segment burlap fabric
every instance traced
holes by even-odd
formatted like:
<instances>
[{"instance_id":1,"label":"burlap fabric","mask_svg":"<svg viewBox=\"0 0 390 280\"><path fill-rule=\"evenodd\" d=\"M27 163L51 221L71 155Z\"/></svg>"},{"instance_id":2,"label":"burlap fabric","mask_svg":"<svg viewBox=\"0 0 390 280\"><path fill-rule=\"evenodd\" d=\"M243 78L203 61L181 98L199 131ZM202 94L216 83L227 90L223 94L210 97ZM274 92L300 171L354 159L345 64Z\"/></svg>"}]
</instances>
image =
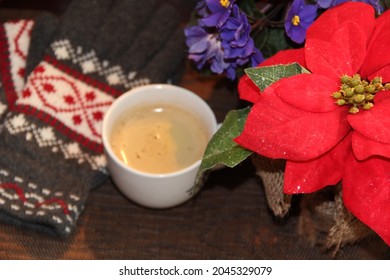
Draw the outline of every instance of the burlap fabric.
<instances>
[{"instance_id":1,"label":"burlap fabric","mask_svg":"<svg viewBox=\"0 0 390 280\"><path fill-rule=\"evenodd\" d=\"M343 245L359 242L371 235L375 234L371 229L361 222L345 208L342 198L341 185L330 186L320 191L313 193L300 195L296 198L299 212L298 233L312 245L322 246L334 257ZM285 160L280 160L270 159L256 154L252 156L252 161L256 169L256 173L261 179L263 185L268 206L276 217L284 217L288 213L292 206L292 195L288 195L283 192Z\"/></svg>"}]
</instances>

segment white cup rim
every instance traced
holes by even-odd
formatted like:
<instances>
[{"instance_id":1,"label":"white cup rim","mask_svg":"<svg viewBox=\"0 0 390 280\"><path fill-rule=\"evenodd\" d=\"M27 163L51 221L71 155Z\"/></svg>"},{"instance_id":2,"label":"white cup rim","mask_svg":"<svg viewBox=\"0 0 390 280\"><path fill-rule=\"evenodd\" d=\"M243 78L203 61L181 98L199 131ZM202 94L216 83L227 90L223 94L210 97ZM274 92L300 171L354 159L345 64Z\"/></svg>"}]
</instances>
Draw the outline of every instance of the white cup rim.
<instances>
[{"instance_id":1,"label":"white cup rim","mask_svg":"<svg viewBox=\"0 0 390 280\"><path fill-rule=\"evenodd\" d=\"M120 160L114 153L112 149L109 141L108 128L108 123L111 116L116 107L125 99L130 95L136 92L147 90L149 88L157 89L172 88L186 92L192 95L192 98L198 99L199 102L205 105L205 109L210 112L209 113L212 119L211 120L214 132L216 131L218 126L217 121L215 115L208 104L200 97L198 95L191 91L182 87L169 84L151 84L147 85L144 85L130 90L124 93L116 99L113 102L105 114L103 121L102 128L102 139L103 145L105 152L109 154L110 158L114 160L121 168L134 173L140 176L151 178L163 178L174 177L182 174L199 167L202 160L200 159L196 161L190 165L182 169L173 172L163 173L153 173L141 171L127 165Z\"/></svg>"}]
</instances>

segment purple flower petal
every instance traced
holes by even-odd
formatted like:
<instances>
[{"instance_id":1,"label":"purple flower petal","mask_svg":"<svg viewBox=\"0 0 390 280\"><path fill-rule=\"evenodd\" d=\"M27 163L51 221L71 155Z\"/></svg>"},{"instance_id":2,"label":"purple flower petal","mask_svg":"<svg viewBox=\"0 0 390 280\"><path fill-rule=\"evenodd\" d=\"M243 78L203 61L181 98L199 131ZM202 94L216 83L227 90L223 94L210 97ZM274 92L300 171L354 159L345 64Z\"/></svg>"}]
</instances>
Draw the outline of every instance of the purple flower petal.
<instances>
[{"instance_id":1,"label":"purple flower petal","mask_svg":"<svg viewBox=\"0 0 390 280\"><path fill-rule=\"evenodd\" d=\"M331 4L332 6L334 0L318 0L317 3L318 6L323 9L327 9L327 8L331 7Z\"/></svg>"},{"instance_id":2,"label":"purple flower petal","mask_svg":"<svg viewBox=\"0 0 390 280\"><path fill-rule=\"evenodd\" d=\"M285 21L285 29L288 36L295 42L300 44L304 42L306 35L306 29L312 24L315 19L317 15L317 7L314 5L307 5L304 0L294 0L287 14Z\"/></svg>"}]
</instances>

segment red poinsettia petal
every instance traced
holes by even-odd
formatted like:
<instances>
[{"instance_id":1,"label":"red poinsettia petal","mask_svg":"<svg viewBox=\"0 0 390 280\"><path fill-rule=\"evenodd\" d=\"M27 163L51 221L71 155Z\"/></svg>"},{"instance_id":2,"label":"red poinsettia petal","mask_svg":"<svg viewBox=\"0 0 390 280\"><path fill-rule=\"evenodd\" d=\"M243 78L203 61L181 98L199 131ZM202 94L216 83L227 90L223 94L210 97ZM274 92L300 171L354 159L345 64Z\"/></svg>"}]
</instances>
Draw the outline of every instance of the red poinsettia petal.
<instances>
[{"instance_id":1,"label":"red poinsettia petal","mask_svg":"<svg viewBox=\"0 0 390 280\"><path fill-rule=\"evenodd\" d=\"M377 233L390 246L390 161L379 157L370 158L364 161L358 161L351 154L345 165L346 166L343 183L343 201L348 210Z\"/></svg>"},{"instance_id":2,"label":"red poinsettia petal","mask_svg":"<svg viewBox=\"0 0 390 280\"><path fill-rule=\"evenodd\" d=\"M333 92L338 91L340 87L340 83L326 77L326 76L314 74L300 74L281 80L281 83L275 88L275 92L283 101L304 111L311 112L328 112L340 108L335 104L335 100L331 96Z\"/></svg>"},{"instance_id":3,"label":"red poinsettia petal","mask_svg":"<svg viewBox=\"0 0 390 280\"><path fill-rule=\"evenodd\" d=\"M318 158L310 161L298 162L287 161L284 176L284 192L289 194L304 193L310 193L321 189L327 186L337 184L342 179L345 162L348 155L352 152L351 145L351 132L344 139L328 152Z\"/></svg>"},{"instance_id":4,"label":"red poinsettia petal","mask_svg":"<svg viewBox=\"0 0 390 280\"><path fill-rule=\"evenodd\" d=\"M305 56L304 48L299 48L301 49L296 49L282 50L277 53L273 56L269 58L262 62L259 66L268 66L282 64L299 63L301 66L306 67Z\"/></svg>"},{"instance_id":5,"label":"red poinsettia petal","mask_svg":"<svg viewBox=\"0 0 390 280\"><path fill-rule=\"evenodd\" d=\"M257 102L260 96L261 92L260 90L250 78L246 75L244 75L244 76L240 78L238 85L238 91L240 99L248 101L253 103Z\"/></svg>"},{"instance_id":6,"label":"red poinsettia petal","mask_svg":"<svg viewBox=\"0 0 390 280\"><path fill-rule=\"evenodd\" d=\"M278 53L262 62L258 67L265 66L277 65L282 64L298 63L305 68L305 64L304 49L302 48L298 49L284 50L278 52ZM260 89L259 89L247 75L245 75L239 80L238 87L238 92L241 99L255 103L258 99L261 93Z\"/></svg>"},{"instance_id":7,"label":"red poinsettia petal","mask_svg":"<svg viewBox=\"0 0 390 280\"><path fill-rule=\"evenodd\" d=\"M375 103L379 103L386 99L390 98L390 91L381 91L375 94Z\"/></svg>"},{"instance_id":8,"label":"red poinsettia petal","mask_svg":"<svg viewBox=\"0 0 390 280\"><path fill-rule=\"evenodd\" d=\"M367 79L369 80L373 80L376 77L382 77L382 81L385 83L386 83L390 82L390 65L388 65L377 71L372 73L373 74L368 75Z\"/></svg>"},{"instance_id":9,"label":"red poinsettia petal","mask_svg":"<svg viewBox=\"0 0 390 280\"><path fill-rule=\"evenodd\" d=\"M345 74L350 75L356 74L360 68L364 60L366 53L367 38L364 32L356 22L346 21L340 25L337 30L334 30L333 36L327 42L319 39L313 39L307 38L305 48L305 54L307 66L311 72L324 75L339 81L340 77Z\"/></svg>"},{"instance_id":10,"label":"red poinsettia petal","mask_svg":"<svg viewBox=\"0 0 390 280\"><path fill-rule=\"evenodd\" d=\"M334 111L323 113L312 113L303 111L282 101L272 90L277 86L275 82L274 86L268 87L261 98L252 108L248 116L243 132L234 140L240 145L259 154L272 158L282 158L295 161L305 161L313 159L325 153L335 146L349 131L350 127L346 119L348 111L343 108L338 108Z\"/></svg>"},{"instance_id":11,"label":"red poinsettia petal","mask_svg":"<svg viewBox=\"0 0 390 280\"><path fill-rule=\"evenodd\" d=\"M366 58L360 72L363 77L367 77L381 69L386 66L390 66L390 54L389 50L390 40L390 11L387 11L378 18L376 22L375 29L370 40L367 50Z\"/></svg>"},{"instance_id":12,"label":"red poinsettia petal","mask_svg":"<svg viewBox=\"0 0 390 280\"><path fill-rule=\"evenodd\" d=\"M362 111L357 114L350 114L348 117L348 121L353 128L364 136L369 138L375 141L386 143L390 143L390 98L385 98L381 97L377 103L376 97L374 100L374 107L367 111L360 110Z\"/></svg>"},{"instance_id":13,"label":"red poinsettia petal","mask_svg":"<svg viewBox=\"0 0 390 280\"><path fill-rule=\"evenodd\" d=\"M250 115L251 121L246 123L252 125L260 130L264 130L270 127L277 126L281 123L293 119L298 118L302 116L304 112L293 107L284 102L279 98L275 95L275 89L282 80L279 80L270 86L266 88L264 92L260 96L259 100L254 105L249 115ZM256 106L257 109L253 110ZM263 110L260 108L263 107Z\"/></svg>"},{"instance_id":14,"label":"red poinsettia petal","mask_svg":"<svg viewBox=\"0 0 390 280\"><path fill-rule=\"evenodd\" d=\"M372 6L365 3L358 3L348 2L326 11L308 28L306 35L306 39L318 39L328 41L343 22L348 21L352 21L360 25L364 31L368 39L371 34L375 24L375 11Z\"/></svg>"},{"instance_id":15,"label":"red poinsettia petal","mask_svg":"<svg viewBox=\"0 0 390 280\"><path fill-rule=\"evenodd\" d=\"M358 160L364 160L372 156L378 155L384 157L389 158L390 160L390 143L384 143L373 140L364 136L355 130L352 137L352 144L353 150L355 155Z\"/></svg>"}]
</instances>

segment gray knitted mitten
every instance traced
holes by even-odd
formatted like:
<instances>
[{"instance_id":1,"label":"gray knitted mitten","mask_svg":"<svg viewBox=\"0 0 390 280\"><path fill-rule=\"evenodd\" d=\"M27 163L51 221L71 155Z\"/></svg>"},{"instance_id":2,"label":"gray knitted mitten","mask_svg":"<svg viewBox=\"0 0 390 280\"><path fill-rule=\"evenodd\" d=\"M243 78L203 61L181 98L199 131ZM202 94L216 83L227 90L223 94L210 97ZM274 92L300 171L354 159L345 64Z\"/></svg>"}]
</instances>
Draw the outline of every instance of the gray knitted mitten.
<instances>
[{"instance_id":1,"label":"gray knitted mitten","mask_svg":"<svg viewBox=\"0 0 390 280\"><path fill-rule=\"evenodd\" d=\"M0 135L0 198L0 212L22 223L64 235L69 234L75 226L78 218L84 207L89 192L107 178L106 162L102 151L101 134L101 125L104 114L115 98L128 89L145 83L165 81L181 61L177 58L183 43L175 30L178 26L178 16L172 7L158 4L153 0L113 0L75 0L70 5L60 22L42 60L35 58L43 55L37 51L33 51L28 58L28 68L32 70L23 89L9 106L12 112L6 116ZM153 66L161 71L147 70Z\"/></svg>"}]
</instances>

